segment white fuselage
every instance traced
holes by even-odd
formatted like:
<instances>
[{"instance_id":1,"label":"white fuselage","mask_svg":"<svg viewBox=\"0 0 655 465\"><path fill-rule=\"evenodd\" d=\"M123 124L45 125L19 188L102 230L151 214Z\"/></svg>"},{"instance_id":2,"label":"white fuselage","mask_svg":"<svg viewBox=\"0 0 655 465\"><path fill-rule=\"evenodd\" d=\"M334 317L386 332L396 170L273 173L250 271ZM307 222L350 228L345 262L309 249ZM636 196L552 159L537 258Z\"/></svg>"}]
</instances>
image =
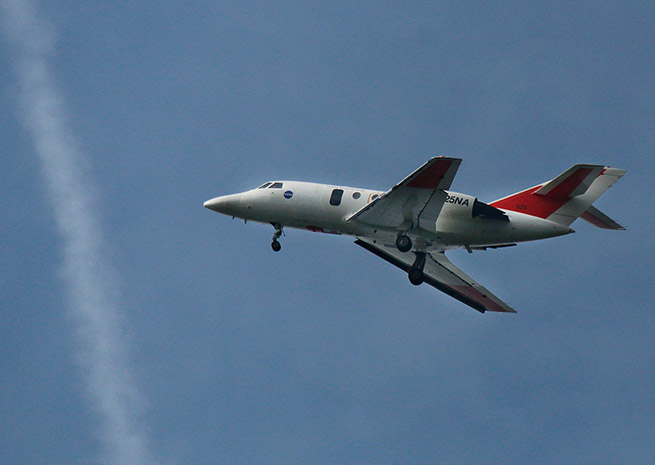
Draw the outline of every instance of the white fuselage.
<instances>
[{"instance_id":1,"label":"white fuselage","mask_svg":"<svg viewBox=\"0 0 655 465\"><path fill-rule=\"evenodd\" d=\"M205 207L230 216L273 225L321 232L378 238L386 243L392 243L401 229L381 228L354 221L347 221L352 215L383 194L383 191L294 181L278 181L241 193L218 197L206 202ZM517 212L503 210L507 218L503 221L473 216L472 210L475 197L446 190L449 199L444 203L436 223L428 228L413 228L402 231L413 238L418 247L446 249L465 247L479 247L505 245L563 235L574 231L567 226L536 217Z\"/></svg>"}]
</instances>

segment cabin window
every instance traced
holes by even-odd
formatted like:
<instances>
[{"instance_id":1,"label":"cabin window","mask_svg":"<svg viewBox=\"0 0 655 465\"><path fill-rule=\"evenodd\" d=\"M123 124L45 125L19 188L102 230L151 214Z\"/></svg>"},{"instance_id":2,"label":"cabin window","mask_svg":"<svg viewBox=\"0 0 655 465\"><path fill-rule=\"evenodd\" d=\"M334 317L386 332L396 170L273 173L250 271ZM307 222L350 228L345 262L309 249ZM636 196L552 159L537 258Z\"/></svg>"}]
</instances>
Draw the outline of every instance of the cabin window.
<instances>
[{"instance_id":1,"label":"cabin window","mask_svg":"<svg viewBox=\"0 0 655 465\"><path fill-rule=\"evenodd\" d=\"M268 186L272 184L271 182L268 182L264 184L257 188L260 189L264 189L268 187Z\"/></svg>"},{"instance_id":2,"label":"cabin window","mask_svg":"<svg viewBox=\"0 0 655 465\"><path fill-rule=\"evenodd\" d=\"M270 185L269 189L281 189L283 187L283 183L279 182L276 182L271 185Z\"/></svg>"},{"instance_id":3,"label":"cabin window","mask_svg":"<svg viewBox=\"0 0 655 465\"><path fill-rule=\"evenodd\" d=\"M359 192L354 192L352 195L353 199L357 200L358 199L362 196L361 195Z\"/></svg>"},{"instance_id":4,"label":"cabin window","mask_svg":"<svg viewBox=\"0 0 655 465\"><path fill-rule=\"evenodd\" d=\"M344 192L342 189L334 189L332 192L330 199L330 205L337 206L341 204L342 197Z\"/></svg>"},{"instance_id":5,"label":"cabin window","mask_svg":"<svg viewBox=\"0 0 655 465\"><path fill-rule=\"evenodd\" d=\"M372 201L376 200L378 198L378 194L373 194L371 198Z\"/></svg>"}]
</instances>

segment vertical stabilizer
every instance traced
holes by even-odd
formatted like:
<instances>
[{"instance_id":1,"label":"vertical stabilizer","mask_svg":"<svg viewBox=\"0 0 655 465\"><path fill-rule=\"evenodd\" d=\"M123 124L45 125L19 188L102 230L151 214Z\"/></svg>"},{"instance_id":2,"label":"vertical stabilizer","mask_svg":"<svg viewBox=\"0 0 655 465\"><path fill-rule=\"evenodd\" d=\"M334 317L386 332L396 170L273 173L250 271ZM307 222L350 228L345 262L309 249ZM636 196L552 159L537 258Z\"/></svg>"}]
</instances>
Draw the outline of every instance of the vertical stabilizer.
<instances>
[{"instance_id":1,"label":"vertical stabilizer","mask_svg":"<svg viewBox=\"0 0 655 465\"><path fill-rule=\"evenodd\" d=\"M568 226L580 216L595 225L609 229L623 229L620 225L590 206L627 171L598 165L579 164L574 166L554 179L545 183L506 197L491 203L495 207L503 210L516 211L552 221L563 225Z\"/></svg>"},{"instance_id":2,"label":"vertical stabilizer","mask_svg":"<svg viewBox=\"0 0 655 465\"><path fill-rule=\"evenodd\" d=\"M611 168L608 167L603 169L586 191L582 194L574 197L551 215L548 219L565 225L569 225L579 217L584 215L590 208L595 201L617 181L625 174L626 170ZM614 221L594 208L589 215L594 216L594 212L598 212L604 217L603 221L609 221L616 224ZM623 229L622 227L616 228L613 227L609 229ZM601 218L597 214L596 218Z\"/></svg>"}]
</instances>

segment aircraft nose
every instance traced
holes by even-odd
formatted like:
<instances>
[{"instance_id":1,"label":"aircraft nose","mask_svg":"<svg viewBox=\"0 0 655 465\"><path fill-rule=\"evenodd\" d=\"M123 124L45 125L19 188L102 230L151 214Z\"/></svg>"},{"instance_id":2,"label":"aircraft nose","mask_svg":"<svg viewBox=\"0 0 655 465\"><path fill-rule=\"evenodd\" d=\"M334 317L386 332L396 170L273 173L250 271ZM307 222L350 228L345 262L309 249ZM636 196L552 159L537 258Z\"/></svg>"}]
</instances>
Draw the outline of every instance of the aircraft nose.
<instances>
[{"instance_id":1,"label":"aircraft nose","mask_svg":"<svg viewBox=\"0 0 655 465\"><path fill-rule=\"evenodd\" d=\"M203 206L209 209L223 214L235 216L238 215L240 209L241 199L240 194L233 194L229 195L217 197L204 202Z\"/></svg>"}]
</instances>

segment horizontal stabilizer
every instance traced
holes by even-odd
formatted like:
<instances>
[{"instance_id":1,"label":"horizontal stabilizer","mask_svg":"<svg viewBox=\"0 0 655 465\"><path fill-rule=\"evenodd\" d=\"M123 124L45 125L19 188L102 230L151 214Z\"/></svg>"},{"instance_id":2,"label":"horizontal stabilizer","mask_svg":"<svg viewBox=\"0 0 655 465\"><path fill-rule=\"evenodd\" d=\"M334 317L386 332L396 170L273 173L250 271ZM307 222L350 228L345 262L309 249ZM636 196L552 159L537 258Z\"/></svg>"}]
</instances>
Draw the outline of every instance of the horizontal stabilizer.
<instances>
[{"instance_id":1,"label":"horizontal stabilizer","mask_svg":"<svg viewBox=\"0 0 655 465\"><path fill-rule=\"evenodd\" d=\"M586 212L581 215L581 218L597 227L605 229L622 230L626 229L593 206L591 206Z\"/></svg>"},{"instance_id":2,"label":"horizontal stabilizer","mask_svg":"<svg viewBox=\"0 0 655 465\"><path fill-rule=\"evenodd\" d=\"M554 198L569 198L584 194L604 168L602 165L593 165L579 164L572 167L568 170L542 186L534 193Z\"/></svg>"}]
</instances>

